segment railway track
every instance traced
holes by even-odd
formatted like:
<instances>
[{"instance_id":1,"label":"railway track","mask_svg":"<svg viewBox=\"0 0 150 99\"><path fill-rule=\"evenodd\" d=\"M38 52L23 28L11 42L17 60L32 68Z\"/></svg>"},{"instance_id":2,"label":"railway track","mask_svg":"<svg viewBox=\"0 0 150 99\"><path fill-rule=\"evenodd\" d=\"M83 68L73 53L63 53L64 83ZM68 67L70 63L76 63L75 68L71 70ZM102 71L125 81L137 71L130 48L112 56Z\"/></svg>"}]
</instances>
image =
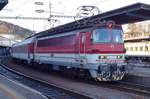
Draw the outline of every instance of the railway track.
<instances>
[{"instance_id":1,"label":"railway track","mask_svg":"<svg viewBox=\"0 0 150 99\"><path fill-rule=\"evenodd\" d=\"M90 96L84 95L80 93L64 88L57 86L48 82L44 81L41 80L19 72L7 67L8 66L3 65L5 64L0 63L0 74L4 76L18 81L28 86L33 88L34 89L39 91L44 95L50 99L93 99ZM40 88L42 89L39 89Z\"/></svg>"},{"instance_id":2,"label":"railway track","mask_svg":"<svg viewBox=\"0 0 150 99\"><path fill-rule=\"evenodd\" d=\"M150 93L149 90L150 88L147 88L147 86L141 85L136 84L135 86L135 83L126 82L122 81L106 82L96 82L92 80L90 81L85 80L81 79L75 79L78 80L80 82L82 82L86 84L89 83L87 84L94 85L96 87L102 87L106 88L113 89L129 93L132 93L138 95L150 97ZM48 84L50 83L44 80L40 81L42 80L36 78L36 80L37 80L44 83ZM4 65L3 66L3 67L11 71L14 71L15 73L17 72ZM73 92L72 93L72 94L77 93L80 97L80 95L82 96L79 92L70 90L69 91ZM82 99L89 98L94 98L87 95L84 96L83 94L84 98L81 98L81 99ZM16 73L22 75L29 77L28 76L23 74L19 72ZM28 78L35 79L34 77L30 77ZM67 90L68 92L68 89L64 88L61 88ZM56 87L58 87L57 85ZM80 98L76 98L79 99ZM53 84L52 85L53 87Z\"/></svg>"},{"instance_id":3,"label":"railway track","mask_svg":"<svg viewBox=\"0 0 150 99\"><path fill-rule=\"evenodd\" d=\"M127 90L129 92L135 92L133 93L140 94L146 96L150 96L150 87L149 86L141 85L143 84L138 84L130 82L122 81L116 81L115 83L118 89L119 88L122 89L120 88Z\"/></svg>"},{"instance_id":4,"label":"railway track","mask_svg":"<svg viewBox=\"0 0 150 99\"><path fill-rule=\"evenodd\" d=\"M118 90L127 92L132 93L139 95L150 97L150 87L148 85L138 84L134 82L130 82L125 80L121 80L121 81L106 82L101 82L89 81L88 83L100 86L107 88L116 89ZM82 79L81 81L83 81Z\"/></svg>"},{"instance_id":5,"label":"railway track","mask_svg":"<svg viewBox=\"0 0 150 99\"><path fill-rule=\"evenodd\" d=\"M133 93L137 95L150 97L150 87L142 85L129 82L124 81L120 81L106 82L99 82L101 83L92 81L88 83L92 84L104 87L105 88L115 89L126 92L131 93Z\"/></svg>"}]
</instances>

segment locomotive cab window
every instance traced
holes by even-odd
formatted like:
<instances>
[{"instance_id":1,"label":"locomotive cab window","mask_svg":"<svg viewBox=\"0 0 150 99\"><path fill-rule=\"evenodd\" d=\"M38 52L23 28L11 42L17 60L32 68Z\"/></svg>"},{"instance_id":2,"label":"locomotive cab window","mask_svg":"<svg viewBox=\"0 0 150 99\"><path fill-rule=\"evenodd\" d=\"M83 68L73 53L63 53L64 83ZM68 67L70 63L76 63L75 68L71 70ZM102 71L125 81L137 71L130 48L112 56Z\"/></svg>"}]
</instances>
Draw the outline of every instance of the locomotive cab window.
<instances>
[{"instance_id":1,"label":"locomotive cab window","mask_svg":"<svg viewBox=\"0 0 150 99\"><path fill-rule=\"evenodd\" d=\"M113 29L109 30L108 28L103 28L101 29L95 29L93 32L92 39L93 43L112 43L110 42L117 43L123 43L122 33L123 33L121 29Z\"/></svg>"}]
</instances>

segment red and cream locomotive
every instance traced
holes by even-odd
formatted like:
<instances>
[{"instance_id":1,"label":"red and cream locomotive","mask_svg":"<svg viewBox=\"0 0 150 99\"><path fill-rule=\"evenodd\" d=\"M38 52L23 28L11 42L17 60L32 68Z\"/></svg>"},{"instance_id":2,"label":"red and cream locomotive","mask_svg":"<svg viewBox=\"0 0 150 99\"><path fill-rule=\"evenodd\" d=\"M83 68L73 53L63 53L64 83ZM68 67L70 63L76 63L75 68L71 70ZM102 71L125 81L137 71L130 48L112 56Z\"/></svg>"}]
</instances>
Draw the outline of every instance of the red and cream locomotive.
<instances>
[{"instance_id":1,"label":"red and cream locomotive","mask_svg":"<svg viewBox=\"0 0 150 99\"><path fill-rule=\"evenodd\" d=\"M86 28L69 31L66 32L56 33L51 32L52 30L45 31L40 33L39 34L26 39L23 41L12 46L12 57L17 59L26 60L28 63L35 62L42 64L51 64L52 68L55 70L60 70L63 68L72 70L73 69L78 69L80 72L80 69L86 70L90 73L92 77L97 79L100 81L104 81L121 80L124 75L125 71L125 64L124 57L125 51L122 34L123 34L121 26L119 25L114 24L114 22L107 22L109 23L104 23L96 24L92 26Z\"/></svg>"},{"instance_id":2,"label":"red and cream locomotive","mask_svg":"<svg viewBox=\"0 0 150 99\"><path fill-rule=\"evenodd\" d=\"M48 66L54 70L61 71L73 71L77 74L81 71L88 71L90 76L100 81L106 81L121 80L125 73L125 65L126 65L124 56L125 52L124 44L122 34L123 36L122 26L117 24L124 24L142 21L150 19L150 5L142 4L143 3L138 3L129 6L114 10L104 13L91 17L83 19L70 23L57 27L50 29L34 35L30 37L19 43L14 44L12 47L12 58L19 60L23 60L31 64L31 63L48 64ZM108 21L109 22L102 22L102 20ZM115 22L107 20L111 20L110 19L115 21Z\"/></svg>"}]
</instances>

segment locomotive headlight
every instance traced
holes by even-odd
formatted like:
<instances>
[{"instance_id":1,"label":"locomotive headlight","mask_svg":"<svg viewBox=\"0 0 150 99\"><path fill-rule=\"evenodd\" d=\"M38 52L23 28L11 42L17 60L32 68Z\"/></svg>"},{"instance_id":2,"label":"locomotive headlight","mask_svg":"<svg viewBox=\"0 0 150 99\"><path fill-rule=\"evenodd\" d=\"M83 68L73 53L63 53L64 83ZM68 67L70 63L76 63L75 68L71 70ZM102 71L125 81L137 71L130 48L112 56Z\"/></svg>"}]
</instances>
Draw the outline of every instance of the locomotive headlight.
<instances>
[{"instance_id":1,"label":"locomotive headlight","mask_svg":"<svg viewBox=\"0 0 150 99\"><path fill-rule=\"evenodd\" d=\"M124 57L122 55L118 55L117 58L118 59L122 59Z\"/></svg>"},{"instance_id":2,"label":"locomotive headlight","mask_svg":"<svg viewBox=\"0 0 150 99\"><path fill-rule=\"evenodd\" d=\"M98 59L107 59L107 56L103 55L98 57L100 58Z\"/></svg>"}]
</instances>

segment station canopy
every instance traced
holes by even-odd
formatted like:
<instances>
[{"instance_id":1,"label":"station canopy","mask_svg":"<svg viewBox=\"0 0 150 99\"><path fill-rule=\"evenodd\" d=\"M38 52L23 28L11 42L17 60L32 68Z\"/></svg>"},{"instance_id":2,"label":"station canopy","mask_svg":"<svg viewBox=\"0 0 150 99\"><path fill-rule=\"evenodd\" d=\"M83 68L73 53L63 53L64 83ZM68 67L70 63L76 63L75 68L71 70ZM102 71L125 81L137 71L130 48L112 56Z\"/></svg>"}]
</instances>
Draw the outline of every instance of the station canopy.
<instances>
[{"instance_id":1,"label":"station canopy","mask_svg":"<svg viewBox=\"0 0 150 99\"><path fill-rule=\"evenodd\" d=\"M5 7L8 2L8 0L0 0L0 10L1 10Z\"/></svg>"},{"instance_id":2,"label":"station canopy","mask_svg":"<svg viewBox=\"0 0 150 99\"><path fill-rule=\"evenodd\" d=\"M91 18L93 19L98 17L107 21L108 20L112 20L116 22L118 24L125 24L137 22L148 20L150 20L150 5L142 3L138 3L134 4L121 8L110 11L97 15Z\"/></svg>"},{"instance_id":3,"label":"station canopy","mask_svg":"<svg viewBox=\"0 0 150 99\"><path fill-rule=\"evenodd\" d=\"M53 28L45 31L41 32L38 34L37 35L41 37L41 36L52 35L57 33L61 33L69 31L78 30L76 29L81 29L93 26L93 22L94 24L97 23L102 22L113 21L117 24L121 24L120 25L131 23L143 21L150 20L150 5L142 3L137 3L135 4L134 4L120 8L103 13L90 17L82 19L69 23Z\"/></svg>"}]
</instances>

